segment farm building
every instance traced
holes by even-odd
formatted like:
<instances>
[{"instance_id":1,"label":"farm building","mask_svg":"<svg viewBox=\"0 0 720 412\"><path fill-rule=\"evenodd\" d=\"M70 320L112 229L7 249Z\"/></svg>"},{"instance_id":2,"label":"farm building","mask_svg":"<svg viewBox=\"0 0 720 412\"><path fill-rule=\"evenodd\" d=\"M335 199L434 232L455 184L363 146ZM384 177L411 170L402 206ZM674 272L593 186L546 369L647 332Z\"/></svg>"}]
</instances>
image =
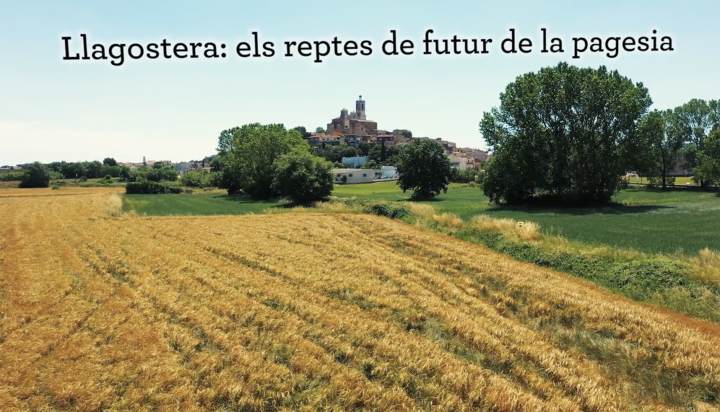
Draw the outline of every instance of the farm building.
<instances>
[{"instance_id":1,"label":"farm building","mask_svg":"<svg viewBox=\"0 0 720 412\"><path fill-rule=\"evenodd\" d=\"M358 183L371 183L376 178L376 174L380 174L380 171L376 169L333 169L333 173L335 177L335 181L338 183L345 183L349 184Z\"/></svg>"}]
</instances>

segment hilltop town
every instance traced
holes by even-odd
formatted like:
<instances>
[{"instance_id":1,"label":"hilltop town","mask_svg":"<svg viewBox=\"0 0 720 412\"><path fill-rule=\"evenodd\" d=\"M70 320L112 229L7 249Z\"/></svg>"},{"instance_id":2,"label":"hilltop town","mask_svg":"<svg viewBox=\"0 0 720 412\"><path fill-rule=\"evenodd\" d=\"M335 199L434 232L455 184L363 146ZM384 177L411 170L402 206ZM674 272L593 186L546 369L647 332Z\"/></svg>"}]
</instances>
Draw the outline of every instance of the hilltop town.
<instances>
[{"instance_id":1,"label":"hilltop town","mask_svg":"<svg viewBox=\"0 0 720 412\"><path fill-rule=\"evenodd\" d=\"M355 103L355 111L349 112L345 107L340 111L340 115L330 120L321 132L319 127L314 133L306 133L305 137L310 146L318 150L346 145L359 150L363 145L374 146L383 146L387 149L394 147L399 148L426 137L415 136L407 129L386 130L378 128L378 122L367 118L365 101L361 94ZM397 175L393 164L378 165L378 167L368 167L370 160L368 153L358 153L353 156L344 156L338 161L344 166L333 169L339 183L363 183L381 180L396 179ZM433 139L443 146L452 168L459 171L474 170L479 171L492 155L481 149L466 147L458 148L456 143L438 137ZM199 160L180 161L164 160L146 160L144 156L142 162L118 161L116 166L124 166L133 171L146 167L151 168L157 165L171 166L182 175L192 170L203 171L210 171L213 156L204 156ZM20 172L31 164L18 164L13 166L7 165L0 167L0 172Z\"/></svg>"}]
</instances>

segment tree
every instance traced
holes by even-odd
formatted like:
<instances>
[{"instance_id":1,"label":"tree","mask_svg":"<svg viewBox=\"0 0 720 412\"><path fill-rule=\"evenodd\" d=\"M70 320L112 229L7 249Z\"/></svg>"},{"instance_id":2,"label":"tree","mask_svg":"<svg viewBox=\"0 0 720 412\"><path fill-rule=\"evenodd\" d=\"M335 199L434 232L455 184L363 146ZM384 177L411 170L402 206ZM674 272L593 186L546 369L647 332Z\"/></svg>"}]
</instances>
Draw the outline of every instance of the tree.
<instances>
[{"instance_id":1,"label":"tree","mask_svg":"<svg viewBox=\"0 0 720 412\"><path fill-rule=\"evenodd\" d=\"M103 165L110 166L119 166L114 158L105 158L103 161Z\"/></svg>"},{"instance_id":2,"label":"tree","mask_svg":"<svg viewBox=\"0 0 720 412\"><path fill-rule=\"evenodd\" d=\"M330 195L333 189L332 163L311 154L306 150L300 149L278 157L274 164L274 172L273 187L281 197L288 198L296 204L304 204L309 202L326 200Z\"/></svg>"},{"instance_id":3,"label":"tree","mask_svg":"<svg viewBox=\"0 0 720 412\"><path fill-rule=\"evenodd\" d=\"M229 129L223 130L220 134L218 140L218 145L217 150L220 155L227 153L231 149L232 145L233 138L235 134L239 129L238 127L234 127Z\"/></svg>"},{"instance_id":4,"label":"tree","mask_svg":"<svg viewBox=\"0 0 720 412\"><path fill-rule=\"evenodd\" d=\"M344 142L338 146L339 155L340 153L340 158L345 157L354 157L358 156L358 152L357 149L351 146Z\"/></svg>"},{"instance_id":5,"label":"tree","mask_svg":"<svg viewBox=\"0 0 720 412\"><path fill-rule=\"evenodd\" d=\"M326 130L325 129L321 127L317 127L315 130L315 132L321 134L325 134L326 132Z\"/></svg>"},{"instance_id":6,"label":"tree","mask_svg":"<svg viewBox=\"0 0 720 412\"><path fill-rule=\"evenodd\" d=\"M711 131L720 128L720 102L716 100L708 102L701 99L693 99L683 105L675 108L674 113L676 115L678 124L678 130L683 134L685 142L683 153L687 166L691 168L695 168L699 165L698 152L704 150L705 141ZM707 186L704 182L696 176L701 186Z\"/></svg>"},{"instance_id":7,"label":"tree","mask_svg":"<svg viewBox=\"0 0 720 412\"><path fill-rule=\"evenodd\" d=\"M660 111L656 110L649 113L639 121L638 130L640 138L644 143L646 157L642 171L649 176L660 178L661 185L664 190L670 181L668 173L674 169L680 156L680 151L683 145L684 139L683 133L677 129L677 118L672 110Z\"/></svg>"},{"instance_id":8,"label":"tree","mask_svg":"<svg viewBox=\"0 0 720 412\"><path fill-rule=\"evenodd\" d=\"M703 150L699 151L697 155L697 165L693 170L695 177L706 183L706 185L720 185L720 128L713 130L705 141Z\"/></svg>"},{"instance_id":9,"label":"tree","mask_svg":"<svg viewBox=\"0 0 720 412\"><path fill-rule=\"evenodd\" d=\"M102 168L103 164L98 161L93 161L86 164L86 172L85 176L89 178L99 178L104 175L102 175Z\"/></svg>"},{"instance_id":10,"label":"tree","mask_svg":"<svg viewBox=\"0 0 720 412\"><path fill-rule=\"evenodd\" d=\"M307 139L308 138L313 134L309 132L308 133L304 126L299 126L294 128L294 130L296 130L300 132L303 138Z\"/></svg>"},{"instance_id":11,"label":"tree","mask_svg":"<svg viewBox=\"0 0 720 412\"><path fill-rule=\"evenodd\" d=\"M410 144L402 151L397 167L399 177L398 184L403 191L413 190L412 199L428 199L433 198L442 192L447 193L447 186L452 175L452 170L444 149L440 144L433 140L425 138L416 141Z\"/></svg>"},{"instance_id":12,"label":"tree","mask_svg":"<svg viewBox=\"0 0 720 412\"><path fill-rule=\"evenodd\" d=\"M402 129L400 130L398 130L397 133L398 134L406 138L412 138L412 133L410 130Z\"/></svg>"},{"instance_id":13,"label":"tree","mask_svg":"<svg viewBox=\"0 0 720 412\"><path fill-rule=\"evenodd\" d=\"M543 68L539 72L524 74L508 85L500 96L501 106L485 113L480 123L480 131L495 156L488 164L482 188L493 203L524 203L540 199L567 204L606 202L619 190L622 176L638 154L633 148L638 147L639 134L636 130L636 122L647 110L652 103L648 91L641 83L633 84L631 80L602 66L598 69L576 67L561 63L554 67Z\"/></svg>"},{"instance_id":14,"label":"tree","mask_svg":"<svg viewBox=\"0 0 720 412\"><path fill-rule=\"evenodd\" d=\"M289 153L295 148L309 151L310 146L298 130L286 130L283 124L276 124L262 125L258 123L241 126L233 136L232 142L224 159L224 165L228 170L234 185L250 196L259 199L265 199L273 197L276 193L272 186L274 169L273 164L278 157Z\"/></svg>"},{"instance_id":15,"label":"tree","mask_svg":"<svg viewBox=\"0 0 720 412\"><path fill-rule=\"evenodd\" d=\"M24 188L44 188L48 187L51 179L51 173L49 168L38 162L34 162L23 174L19 187Z\"/></svg>"}]
</instances>

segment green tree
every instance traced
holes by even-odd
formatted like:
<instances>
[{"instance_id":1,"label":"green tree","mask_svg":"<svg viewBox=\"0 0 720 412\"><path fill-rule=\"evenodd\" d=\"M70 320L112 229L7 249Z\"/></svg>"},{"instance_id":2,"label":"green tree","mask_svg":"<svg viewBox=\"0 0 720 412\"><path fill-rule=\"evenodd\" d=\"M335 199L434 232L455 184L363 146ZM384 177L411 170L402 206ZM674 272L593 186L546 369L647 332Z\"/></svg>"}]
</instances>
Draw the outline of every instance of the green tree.
<instances>
[{"instance_id":1,"label":"green tree","mask_svg":"<svg viewBox=\"0 0 720 412\"><path fill-rule=\"evenodd\" d=\"M119 166L114 158L105 158L103 161L103 165L110 166Z\"/></svg>"},{"instance_id":2,"label":"green tree","mask_svg":"<svg viewBox=\"0 0 720 412\"><path fill-rule=\"evenodd\" d=\"M685 145L683 149L683 153L687 166L691 168L696 168L699 164L698 153L704 149L706 139L711 131L720 128L720 102L717 100L706 101L701 99L693 99L679 107L675 108L674 113L677 119L677 127L684 137ZM701 186L707 186L698 176L694 176Z\"/></svg>"},{"instance_id":3,"label":"green tree","mask_svg":"<svg viewBox=\"0 0 720 412\"><path fill-rule=\"evenodd\" d=\"M358 156L358 152L357 149L351 146L344 142L338 146L339 155L340 158L345 157L354 157Z\"/></svg>"},{"instance_id":4,"label":"green tree","mask_svg":"<svg viewBox=\"0 0 720 412\"><path fill-rule=\"evenodd\" d=\"M639 135L646 150L642 152L646 154L643 171L649 176L659 177L663 190L667 187L670 181L675 179L669 177L668 173L674 169L680 157L680 152L683 146L684 138L683 133L677 128L677 119L673 110L660 111L656 110L649 113L638 122L638 129Z\"/></svg>"},{"instance_id":5,"label":"green tree","mask_svg":"<svg viewBox=\"0 0 720 412\"><path fill-rule=\"evenodd\" d=\"M308 138L313 134L309 132L308 133L304 126L299 126L294 128L294 130L296 130L300 132L303 138L307 139Z\"/></svg>"},{"instance_id":6,"label":"green tree","mask_svg":"<svg viewBox=\"0 0 720 412\"><path fill-rule=\"evenodd\" d=\"M400 129L402 130L398 130L397 133L398 134L406 138L412 138L412 133L410 130L404 129Z\"/></svg>"},{"instance_id":7,"label":"green tree","mask_svg":"<svg viewBox=\"0 0 720 412\"><path fill-rule=\"evenodd\" d=\"M102 173L102 168L103 164L101 162L97 161L94 161L86 163L86 172L85 176L89 178L99 178L103 176Z\"/></svg>"},{"instance_id":8,"label":"green tree","mask_svg":"<svg viewBox=\"0 0 720 412\"><path fill-rule=\"evenodd\" d=\"M495 156L487 165L483 189L492 202L523 203L539 199L572 204L581 203L608 202L619 188L622 176L637 155L637 144L636 122L647 110L652 103L648 91L641 83L633 84L631 80L602 66L598 69L576 67L561 63L554 67L543 68L539 72L524 74L508 85L500 96L501 106L485 113L480 123L480 131Z\"/></svg>"},{"instance_id":9,"label":"green tree","mask_svg":"<svg viewBox=\"0 0 720 412\"><path fill-rule=\"evenodd\" d=\"M50 169L39 162L35 162L29 166L27 170L23 172L23 175L19 187L24 188L44 188L48 187L51 179L51 173Z\"/></svg>"},{"instance_id":10,"label":"green tree","mask_svg":"<svg viewBox=\"0 0 720 412\"><path fill-rule=\"evenodd\" d=\"M235 134L239 129L238 127L234 127L229 129L223 130L220 134L218 140L218 145L217 150L220 155L226 154L232 147L233 138Z\"/></svg>"},{"instance_id":11,"label":"green tree","mask_svg":"<svg viewBox=\"0 0 720 412\"><path fill-rule=\"evenodd\" d=\"M310 146L298 130L286 130L283 124L276 124L262 125L257 123L242 126L234 134L231 145L224 159L224 166L228 169L234 185L250 196L259 199L266 199L277 195L272 186L275 160L281 156L290 153L294 148L309 151Z\"/></svg>"},{"instance_id":12,"label":"green tree","mask_svg":"<svg viewBox=\"0 0 720 412\"><path fill-rule=\"evenodd\" d=\"M323 134L326 133L325 129L321 127L317 127L315 130L316 134L317 133Z\"/></svg>"},{"instance_id":13,"label":"green tree","mask_svg":"<svg viewBox=\"0 0 720 412\"><path fill-rule=\"evenodd\" d=\"M398 184L403 191L413 190L412 199L428 199L433 198L442 192L447 193L447 189L452 173L449 161L442 146L434 140L426 139L420 139L406 146L400 155L397 169L399 176Z\"/></svg>"},{"instance_id":14,"label":"green tree","mask_svg":"<svg viewBox=\"0 0 720 412\"><path fill-rule=\"evenodd\" d=\"M274 170L273 187L281 197L288 198L296 204L304 204L309 202L326 200L330 195L333 189L333 183L332 164L324 159L314 156L304 149L299 149L278 157L274 164Z\"/></svg>"},{"instance_id":15,"label":"green tree","mask_svg":"<svg viewBox=\"0 0 720 412\"><path fill-rule=\"evenodd\" d=\"M706 185L720 185L720 128L713 130L705 141L703 150L699 151L697 155L697 165L693 170L695 177L706 183Z\"/></svg>"}]
</instances>

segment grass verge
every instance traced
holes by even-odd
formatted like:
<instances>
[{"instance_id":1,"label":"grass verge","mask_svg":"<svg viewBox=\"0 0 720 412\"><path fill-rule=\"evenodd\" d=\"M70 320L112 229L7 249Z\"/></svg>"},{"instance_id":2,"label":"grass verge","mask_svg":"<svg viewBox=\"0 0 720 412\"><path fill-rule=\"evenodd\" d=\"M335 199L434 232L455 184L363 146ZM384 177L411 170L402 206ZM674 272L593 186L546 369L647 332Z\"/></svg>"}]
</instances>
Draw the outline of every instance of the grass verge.
<instances>
[{"instance_id":1,"label":"grass verge","mask_svg":"<svg viewBox=\"0 0 720 412\"><path fill-rule=\"evenodd\" d=\"M637 301L650 303L699 318L720 323L720 253L707 249L702 250L697 256L648 254L626 249L606 247L592 247L557 236L543 234L538 224L533 222L520 222L507 218L493 218L486 215L479 215L467 220L450 213L436 214L432 206L424 204L416 205L406 202L391 202L352 198L336 198L331 202L356 211L402 220L476 244L484 246L518 260L564 272L593 282L603 287Z\"/></svg>"}]
</instances>

